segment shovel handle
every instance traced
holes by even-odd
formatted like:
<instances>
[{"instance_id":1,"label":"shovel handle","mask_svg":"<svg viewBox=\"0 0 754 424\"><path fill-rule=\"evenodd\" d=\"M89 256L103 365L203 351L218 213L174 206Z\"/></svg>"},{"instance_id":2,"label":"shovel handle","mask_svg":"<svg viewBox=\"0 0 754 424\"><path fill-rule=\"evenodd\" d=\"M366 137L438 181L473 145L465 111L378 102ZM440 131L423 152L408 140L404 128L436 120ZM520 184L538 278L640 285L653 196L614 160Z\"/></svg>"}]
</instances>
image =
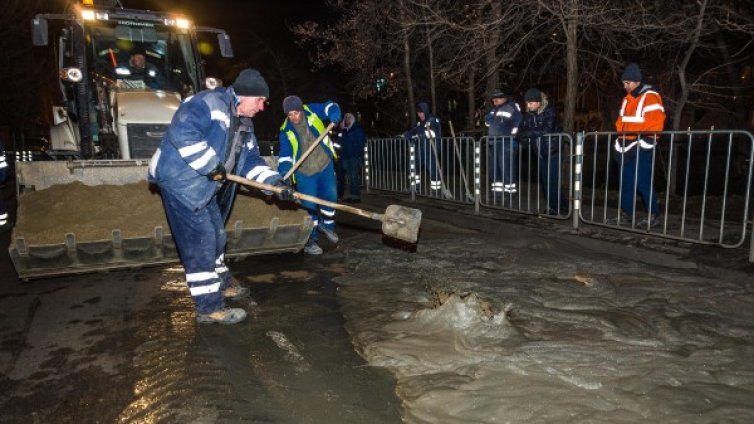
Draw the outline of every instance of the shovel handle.
<instances>
[{"instance_id":1,"label":"shovel handle","mask_svg":"<svg viewBox=\"0 0 754 424\"><path fill-rule=\"evenodd\" d=\"M318 198L317 197L294 191L293 195L296 199L301 200L308 201L335 209L378 221L383 221L384 215L368 211L354 207L333 202ZM279 193L284 189L280 187L257 182L246 178L231 174L227 174L227 180L262 190L270 191L275 193Z\"/></svg>"},{"instance_id":2,"label":"shovel handle","mask_svg":"<svg viewBox=\"0 0 754 424\"><path fill-rule=\"evenodd\" d=\"M300 166L319 144L327 135L332 128L334 127L335 123L331 122L318 137L301 156L297 162L293 164L289 171L283 176L283 180L288 180L295 171Z\"/></svg>"}]
</instances>

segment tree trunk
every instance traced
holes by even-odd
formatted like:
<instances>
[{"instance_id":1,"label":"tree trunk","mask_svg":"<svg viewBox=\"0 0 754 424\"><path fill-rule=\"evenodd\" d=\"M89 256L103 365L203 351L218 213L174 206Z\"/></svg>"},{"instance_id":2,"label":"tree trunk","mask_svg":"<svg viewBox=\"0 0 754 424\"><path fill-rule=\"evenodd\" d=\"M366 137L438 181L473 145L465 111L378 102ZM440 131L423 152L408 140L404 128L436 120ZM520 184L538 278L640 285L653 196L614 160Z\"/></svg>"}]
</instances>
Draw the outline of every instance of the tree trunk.
<instances>
[{"instance_id":1,"label":"tree trunk","mask_svg":"<svg viewBox=\"0 0 754 424\"><path fill-rule=\"evenodd\" d=\"M679 131L684 109L689 97L689 91L686 76L686 71L691 58L699 43L699 37L703 27L707 2L707 0L702 0L698 2L700 8L697 20L697 26L687 49L677 71L678 80L680 88L680 93L676 109L673 114L672 123L672 131Z\"/></svg>"},{"instance_id":2,"label":"tree trunk","mask_svg":"<svg viewBox=\"0 0 754 424\"><path fill-rule=\"evenodd\" d=\"M577 95L578 73L577 51L578 47L578 25L575 19L569 18L565 22L566 45L566 97L564 103L564 108L563 131L567 133L572 132L574 127L576 99Z\"/></svg>"},{"instance_id":3,"label":"tree trunk","mask_svg":"<svg viewBox=\"0 0 754 424\"><path fill-rule=\"evenodd\" d=\"M500 46L502 37L502 27L497 26L489 32L488 38L485 39L484 52L485 50L485 60L487 64L487 74L484 97L486 97L492 90L500 88L499 69L496 67L499 61L497 51ZM491 10L490 19L495 20L500 18L502 14L502 8L503 2L497 1L490 1Z\"/></svg>"},{"instance_id":4,"label":"tree trunk","mask_svg":"<svg viewBox=\"0 0 754 424\"><path fill-rule=\"evenodd\" d=\"M437 115L436 102L436 87L434 65L434 54L432 44L432 39L431 28L427 24L426 31L426 40L428 52L429 68L430 89L431 97L431 108L432 112L435 116Z\"/></svg>"},{"instance_id":5,"label":"tree trunk","mask_svg":"<svg viewBox=\"0 0 754 424\"><path fill-rule=\"evenodd\" d=\"M403 45L403 64L406 86L406 92L409 104L408 107L409 111L409 115L406 120L408 128L416 121L416 103L414 93L413 83L410 59L411 59L411 53L409 31L407 27L403 26L401 29L401 34ZM405 9L405 4L403 0L399 0L398 13L404 13Z\"/></svg>"},{"instance_id":6,"label":"tree trunk","mask_svg":"<svg viewBox=\"0 0 754 424\"><path fill-rule=\"evenodd\" d=\"M469 68L468 76L467 93L468 112L467 116L466 129L470 131L475 129L476 102L475 87L475 66L472 64Z\"/></svg>"}]
</instances>

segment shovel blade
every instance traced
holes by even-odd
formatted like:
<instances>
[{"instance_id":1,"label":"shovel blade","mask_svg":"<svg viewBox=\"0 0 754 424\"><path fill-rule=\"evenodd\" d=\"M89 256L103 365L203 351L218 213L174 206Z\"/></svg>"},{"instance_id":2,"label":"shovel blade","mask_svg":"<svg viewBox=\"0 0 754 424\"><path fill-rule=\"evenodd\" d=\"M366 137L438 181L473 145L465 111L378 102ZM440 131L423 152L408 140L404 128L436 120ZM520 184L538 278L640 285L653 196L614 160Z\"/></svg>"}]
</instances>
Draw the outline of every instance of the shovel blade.
<instances>
[{"instance_id":1,"label":"shovel blade","mask_svg":"<svg viewBox=\"0 0 754 424\"><path fill-rule=\"evenodd\" d=\"M417 209L405 207L397 205L389 205L386 209L382 222L382 231L385 235L411 243L416 243L418 237L418 233L421 222L422 212Z\"/></svg>"}]
</instances>

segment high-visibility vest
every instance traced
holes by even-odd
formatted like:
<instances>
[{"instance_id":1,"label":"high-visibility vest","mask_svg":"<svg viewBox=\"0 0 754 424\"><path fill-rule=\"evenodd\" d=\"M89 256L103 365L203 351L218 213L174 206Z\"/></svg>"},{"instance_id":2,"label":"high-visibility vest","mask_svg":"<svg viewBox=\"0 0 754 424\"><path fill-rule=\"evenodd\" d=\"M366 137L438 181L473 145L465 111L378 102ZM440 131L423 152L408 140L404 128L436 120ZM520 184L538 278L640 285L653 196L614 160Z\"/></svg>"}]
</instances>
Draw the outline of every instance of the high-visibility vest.
<instances>
[{"instance_id":1,"label":"high-visibility vest","mask_svg":"<svg viewBox=\"0 0 754 424\"><path fill-rule=\"evenodd\" d=\"M323 133L326 128L320 118L309 109L308 106L304 105L305 115L308 124L310 128L314 128L316 131L315 137L317 137ZM296 161L298 158L298 139L294 130L287 117L286 119L281 127L281 131L288 127L285 133L292 147L292 156ZM325 138L321 141L330 151L334 159L338 159L332 142L329 136L325 136Z\"/></svg>"},{"instance_id":2,"label":"high-visibility vest","mask_svg":"<svg viewBox=\"0 0 754 424\"><path fill-rule=\"evenodd\" d=\"M620 152L628 151L638 143L643 149L652 149L655 145L655 137L641 137L637 140L637 133L644 132L662 132L664 128L664 122L666 117L660 94L647 84L641 93L636 97L629 93L624 98L619 115L616 122L616 128L623 141L616 140L615 149Z\"/></svg>"}]
</instances>

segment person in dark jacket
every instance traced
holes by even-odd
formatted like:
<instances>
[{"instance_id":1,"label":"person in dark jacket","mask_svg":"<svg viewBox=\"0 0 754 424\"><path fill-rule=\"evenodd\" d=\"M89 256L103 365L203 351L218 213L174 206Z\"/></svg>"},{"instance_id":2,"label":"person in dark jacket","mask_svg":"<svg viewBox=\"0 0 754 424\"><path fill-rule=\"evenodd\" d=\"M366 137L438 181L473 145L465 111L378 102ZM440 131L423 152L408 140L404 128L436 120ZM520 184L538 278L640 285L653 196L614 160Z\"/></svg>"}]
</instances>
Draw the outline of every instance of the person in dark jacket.
<instances>
[{"instance_id":1,"label":"person in dark jacket","mask_svg":"<svg viewBox=\"0 0 754 424\"><path fill-rule=\"evenodd\" d=\"M555 107L548 102L548 97L537 88L531 88L525 92L526 111L521 124L519 138L534 149L538 157L539 178L546 199L547 215L563 215L568 213L568 205L565 195L562 190L560 181L562 152L563 146L558 137L553 137L548 135L561 131Z\"/></svg>"},{"instance_id":2,"label":"person in dark jacket","mask_svg":"<svg viewBox=\"0 0 754 424\"><path fill-rule=\"evenodd\" d=\"M494 90L489 96L493 107L485 115L485 124L488 128L488 160L489 168L488 172L493 192L501 192L511 195L517 193L518 169L518 143L516 137L521 120L521 114L519 105L500 90Z\"/></svg>"},{"instance_id":3,"label":"person in dark jacket","mask_svg":"<svg viewBox=\"0 0 754 424\"><path fill-rule=\"evenodd\" d=\"M153 64L147 61L146 50L142 48L136 48L131 53L129 61L125 63L120 63L115 69L116 78L132 81L142 81L148 87L152 89L163 89L165 84L165 78L157 67Z\"/></svg>"},{"instance_id":4,"label":"person in dark jacket","mask_svg":"<svg viewBox=\"0 0 754 424\"><path fill-rule=\"evenodd\" d=\"M343 119L342 128L339 134L340 148L340 157L348 184L349 194L344 200L354 202L360 202L361 176L361 170L364 154L364 149L366 142L366 136L363 127L356 120L354 115L350 113L346 113Z\"/></svg>"},{"instance_id":5,"label":"person in dark jacket","mask_svg":"<svg viewBox=\"0 0 754 424\"><path fill-rule=\"evenodd\" d=\"M6 181L8 172L8 165L3 144L0 141L0 183L4 183ZM2 193L0 191L0 230L4 229L8 224L8 218L9 220L8 212L5 205Z\"/></svg>"},{"instance_id":6,"label":"person in dark jacket","mask_svg":"<svg viewBox=\"0 0 754 424\"><path fill-rule=\"evenodd\" d=\"M452 198L452 194L442 185L442 178L439 171L437 161L438 160L437 153L441 151L441 144L442 132L440 120L431 113L428 103L420 101L417 105L417 113L418 121L416 126L404 133L403 137L414 140L417 146L416 157L416 171L414 180L409 183L418 189L421 181L421 173L423 169L428 174L430 181L430 188L434 194L439 194L447 198Z\"/></svg>"},{"instance_id":7,"label":"person in dark jacket","mask_svg":"<svg viewBox=\"0 0 754 424\"><path fill-rule=\"evenodd\" d=\"M276 171L272 170L260 156L251 118L263 110L269 94L269 88L259 72L253 69L245 69L239 75L231 87L206 90L186 99L179 107L149 165L149 181L159 186L167 219L183 265L191 295L195 303L198 322L230 324L242 321L246 316L245 309L225 307L225 298L240 299L249 295L249 289L241 286L233 279L224 259L226 243L225 223L233 201L236 186L226 180L227 171L261 183L276 185L283 188L277 195L281 200L293 201L293 193Z\"/></svg>"}]
</instances>

